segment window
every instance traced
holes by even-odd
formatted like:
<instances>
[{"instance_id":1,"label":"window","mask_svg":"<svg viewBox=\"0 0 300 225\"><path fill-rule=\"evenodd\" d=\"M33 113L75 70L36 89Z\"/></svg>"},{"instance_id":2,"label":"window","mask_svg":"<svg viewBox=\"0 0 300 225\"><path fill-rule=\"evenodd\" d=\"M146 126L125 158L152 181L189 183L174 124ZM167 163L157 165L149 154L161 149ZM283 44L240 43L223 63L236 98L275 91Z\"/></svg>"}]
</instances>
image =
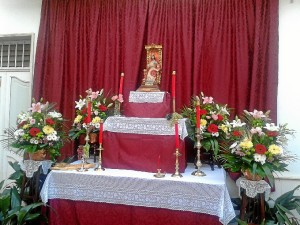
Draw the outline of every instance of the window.
<instances>
[{"instance_id":1,"label":"window","mask_svg":"<svg viewBox=\"0 0 300 225\"><path fill-rule=\"evenodd\" d=\"M32 36L30 35L26 35L24 36L0 36L0 70L29 70L31 65L31 58L32 53L31 49L32 41Z\"/></svg>"}]
</instances>

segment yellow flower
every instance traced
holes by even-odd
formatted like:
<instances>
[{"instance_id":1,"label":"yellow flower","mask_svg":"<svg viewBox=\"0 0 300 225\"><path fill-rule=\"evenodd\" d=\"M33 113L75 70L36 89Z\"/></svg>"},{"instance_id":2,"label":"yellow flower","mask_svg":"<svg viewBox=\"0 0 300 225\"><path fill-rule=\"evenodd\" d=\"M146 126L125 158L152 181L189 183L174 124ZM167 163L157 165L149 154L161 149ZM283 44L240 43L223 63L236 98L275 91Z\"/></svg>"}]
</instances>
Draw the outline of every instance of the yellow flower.
<instances>
[{"instance_id":1,"label":"yellow flower","mask_svg":"<svg viewBox=\"0 0 300 225\"><path fill-rule=\"evenodd\" d=\"M23 127L23 129L26 129L30 127L30 125L29 124L25 124Z\"/></svg>"},{"instance_id":2,"label":"yellow flower","mask_svg":"<svg viewBox=\"0 0 300 225\"><path fill-rule=\"evenodd\" d=\"M277 155L282 153L282 149L278 146L274 144L273 144L269 146L268 150L271 154L276 155Z\"/></svg>"},{"instance_id":3,"label":"yellow flower","mask_svg":"<svg viewBox=\"0 0 300 225\"><path fill-rule=\"evenodd\" d=\"M74 123L79 123L81 121L82 117L81 115L76 115L78 116L74 119Z\"/></svg>"},{"instance_id":4,"label":"yellow flower","mask_svg":"<svg viewBox=\"0 0 300 225\"><path fill-rule=\"evenodd\" d=\"M220 126L219 127L223 132L228 133L228 127L224 124L223 124Z\"/></svg>"},{"instance_id":5,"label":"yellow flower","mask_svg":"<svg viewBox=\"0 0 300 225\"><path fill-rule=\"evenodd\" d=\"M53 133L54 130L55 129L50 126L47 125L43 127L43 132L48 135L49 134Z\"/></svg>"},{"instance_id":6,"label":"yellow flower","mask_svg":"<svg viewBox=\"0 0 300 225\"><path fill-rule=\"evenodd\" d=\"M240 147L245 149L249 149L253 147L253 143L250 141L252 140L246 139L244 140L240 143Z\"/></svg>"},{"instance_id":7,"label":"yellow flower","mask_svg":"<svg viewBox=\"0 0 300 225\"><path fill-rule=\"evenodd\" d=\"M97 116L94 118L93 117L92 123L96 124L94 123L100 123L101 118Z\"/></svg>"},{"instance_id":8,"label":"yellow flower","mask_svg":"<svg viewBox=\"0 0 300 225\"><path fill-rule=\"evenodd\" d=\"M201 124L200 125L204 127L207 125L207 121L205 119L201 119L200 122Z\"/></svg>"}]
</instances>

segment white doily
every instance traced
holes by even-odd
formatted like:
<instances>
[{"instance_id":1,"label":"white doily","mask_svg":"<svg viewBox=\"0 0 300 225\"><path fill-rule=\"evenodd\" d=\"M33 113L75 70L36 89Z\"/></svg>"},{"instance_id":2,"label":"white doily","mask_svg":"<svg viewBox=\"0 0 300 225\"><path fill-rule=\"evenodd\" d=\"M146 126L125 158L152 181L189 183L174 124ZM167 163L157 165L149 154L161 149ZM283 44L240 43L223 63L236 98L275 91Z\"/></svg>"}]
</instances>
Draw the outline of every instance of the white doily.
<instances>
[{"instance_id":1,"label":"white doily","mask_svg":"<svg viewBox=\"0 0 300 225\"><path fill-rule=\"evenodd\" d=\"M140 92L130 91L129 100L129 102L136 103L162 103L164 98L165 92Z\"/></svg>"},{"instance_id":2,"label":"white doily","mask_svg":"<svg viewBox=\"0 0 300 225\"><path fill-rule=\"evenodd\" d=\"M223 169L216 169L212 172L209 166L201 167L202 171L206 173L206 177L195 177L190 174L195 170L193 165L189 165L185 171L182 178L174 178L167 174L165 178L157 179L153 177L153 173L141 172L129 170L106 169L100 173L92 170L84 173L80 173L75 171L51 171L47 177L41 191L41 198L44 203L48 202L48 199L65 199L81 201L87 201L129 205L146 207L163 208L174 210L197 212L218 216L221 223L228 224L235 216L234 211L226 185L225 180L225 173Z\"/></svg>"},{"instance_id":3,"label":"white doily","mask_svg":"<svg viewBox=\"0 0 300 225\"><path fill-rule=\"evenodd\" d=\"M148 118L128 117L108 117L104 123L103 129L107 131L113 132L124 133L139 134L162 135L175 135L175 127L171 126L171 122L164 118ZM180 119L178 129L179 127L179 135L182 140L188 135L185 122L186 119Z\"/></svg>"},{"instance_id":4,"label":"white doily","mask_svg":"<svg viewBox=\"0 0 300 225\"><path fill-rule=\"evenodd\" d=\"M242 177L236 181L238 187L246 190L246 195L251 198L255 198L258 193L265 193L266 200L268 197L270 193L271 188L269 184L265 181L264 180L256 181L247 180L246 178Z\"/></svg>"},{"instance_id":5,"label":"white doily","mask_svg":"<svg viewBox=\"0 0 300 225\"><path fill-rule=\"evenodd\" d=\"M19 162L21 169L25 172L26 176L26 177L31 178L36 171L38 171L39 167L42 166L42 170L44 174L47 174L53 162L50 160L39 161L29 160L26 160Z\"/></svg>"}]
</instances>

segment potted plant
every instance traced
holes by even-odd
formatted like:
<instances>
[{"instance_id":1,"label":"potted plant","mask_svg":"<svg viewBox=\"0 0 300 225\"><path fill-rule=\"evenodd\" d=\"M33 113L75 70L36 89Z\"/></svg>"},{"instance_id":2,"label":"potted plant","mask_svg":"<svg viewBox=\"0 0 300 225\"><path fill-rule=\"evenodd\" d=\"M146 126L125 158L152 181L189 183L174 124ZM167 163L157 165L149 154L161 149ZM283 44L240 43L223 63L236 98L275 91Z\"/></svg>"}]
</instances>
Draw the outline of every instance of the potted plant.
<instances>
[{"instance_id":1,"label":"potted plant","mask_svg":"<svg viewBox=\"0 0 300 225\"><path fill-rule=\"evenodd\" d=\"M42 202L38 202L30 203L22 201L20 194L20 190L22 179L24 175L20 168L20 166L16 161L15 163L9 162L15 171L8 179L9 180L4 180L0 182L0 224L7 225L13 224L20 225L27 224L31 222L38 222L42 221L47 222L46 217L41 214L41 208L44 204Z\"/></svg>"},{"instance_id":2,"label":"potted plant","mask_svg":"<svg viewBox=\"0 0 300 225\"><path fill-rule=\"evenodd\" d=\"M55 111L55 103L44 102L43 98L37 103L34 98L32 104L27 112L21 112L17 117L17 128L10 128L6 129L8 137L3 140L9 146L15 148L17 152L23 152L28 153L31 157L38 156L45 157L46 153L48 153L53 161L56 157L60 156L60 151L64 144L67 139L64 124L64 120L61 113ZM39 158L40 161L44 158Z\"/></svg>"},{"instance_id":3,"label":"potted plant","mask_svg":"<svg viewBox=\"0 0 300 225\"><path fill-rule=\"evenodd\" d=\"M205 96L202 92L199 97L200 101L200 117L201 125L200 127L202 136L201 143L202 147L207 151L212 151L215 158L219 152L219 143L223 141L228 134L230 125L228 122L228 119L230 115L227 105L223 105L215 103L213 97L207 96ZM191 102L189 106L184 106L182 110L181 109L181 114L184 118L188 118L190 122L189 126L189 136L194 142L195 140L196 113L196 96L191 98Z\"/></svg>"},{"instance_id":4,"label":"potted plant","mask_svg":"<svg viewBox=\"0 0 300 225\"><path fill-rule=\"evenodd\" d=\"M84 98L80 95L79 101L75 101L76 105L75 107L76 111L76 116L73 122L72 128L69 132L69 136L74 140L75 139L80 138L80 136L85 135L88 129L88 133L95 133L99 132L101 118L104 121L108 116L112 114L111 110L114 105L114 101L118 100L118 96L110 97L104 94L104 89L95 92L90 88L86 91L86 95ZM90 104L90 109L89 107Z\"/></svg>"},{"instance_id":5,"label":"potted plant","mask_svg":"<svg viewBox=\"0 0 300 225\"><path fill-rule=\"evenodd\" d=\"M222 145L223 152L220 157L224 163L223 166L226 169L230 169L235 172L241 170L248 179L258 179L267 178L272 186L274 182L273 172L278 172L287 171L287 162L296 158L285 150L289 135L293 135L294 131L287 128L287 124L276 126L271 120L269 116L269 112L264 113L264 112L255 110L252 112L245 111L241 119L237 117L231 122L230 135L227 140L227 142Z\"/></svg>"}]
</instances>

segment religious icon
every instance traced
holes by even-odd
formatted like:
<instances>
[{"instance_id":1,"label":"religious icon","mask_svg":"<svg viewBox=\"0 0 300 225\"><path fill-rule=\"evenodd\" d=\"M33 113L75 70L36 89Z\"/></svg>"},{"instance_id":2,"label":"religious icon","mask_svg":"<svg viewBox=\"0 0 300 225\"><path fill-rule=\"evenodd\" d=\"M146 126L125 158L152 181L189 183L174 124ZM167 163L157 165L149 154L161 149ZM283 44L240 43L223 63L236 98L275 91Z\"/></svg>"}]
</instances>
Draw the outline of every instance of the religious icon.
<instances>
[{"instance_id":1,"label":"religious icon","mask_svg":"<svg viewBox=\"0 0 300 225\"><path fill-rule=\"evenodd\" d=\"M145 47L147 54L147 59L146 57L147 63L147 67L144 71L144 76L142 81L142 85L138 89L137 91L148 92L153 92L160 91L159 86L161 81L162 61L162 46L160 45L153 44L149 45L146 45Z\"/></svg>"}]
</instances>

